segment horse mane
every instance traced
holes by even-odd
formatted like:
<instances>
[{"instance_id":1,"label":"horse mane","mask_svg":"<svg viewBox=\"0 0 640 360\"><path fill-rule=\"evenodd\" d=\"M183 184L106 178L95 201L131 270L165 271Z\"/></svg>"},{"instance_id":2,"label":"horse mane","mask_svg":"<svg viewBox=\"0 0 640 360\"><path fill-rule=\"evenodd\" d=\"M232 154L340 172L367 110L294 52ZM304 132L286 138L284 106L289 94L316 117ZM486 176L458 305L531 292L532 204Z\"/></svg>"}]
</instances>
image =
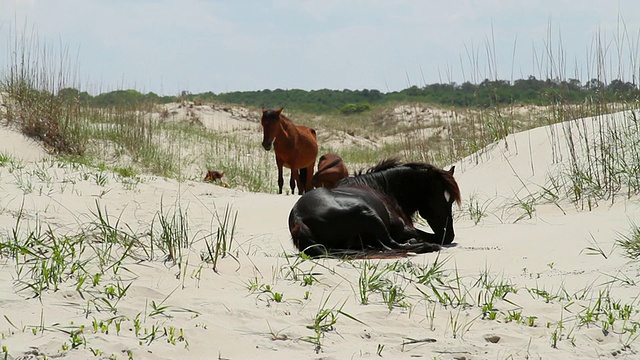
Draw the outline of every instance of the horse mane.
<instances>
[{"instance_id":1,"label":"horse mane","mask_svg":"<svg viewBox=\"0 0 640 360\"><path fill-rule=\"evenodd\" d=\"M444 180L445 188L455 202L460 206L461 200L461 196L459 188L453 176L449 171L438 168L430 164L422 162L412 162L402 163L398 157L382 159L379 163L365 171L361 170L353 177L341 180L341 182L355 184L365 184L370 186L379 187L379 179L385 176L381 173L394 168L407 167L416 170L422 170L433 171Z\"/></svg>"},{"instance_id":2,"label":"horse mane","mask_svg":"<svg viewBox=\"0 0 640 360\"><path fill-rule=\"evenodd\" d=\"M374 173L383 171L403 165L398 157L382 159L379 163L370 168L366 170L361 169L353 176L360 176L366 174Z\"/></svg>"},{"instance_id":3,"label":"horse mane","mask_svg":"<svg viewBox=\"0 0 640 360\"><path fill-rule=\"evenodd\" d=\"M381 160L379 163L367 170L367 173L372 173L384 171L393 168L400 166L402 166L402 164L399 158L395 157L396 158L389 158Z\"/></svg>"},{"instance_id":4,"label":"horse mane","mask_svg":"<svg viewBox=\"0 0 640 360\"><path fill-rule=\"evenodd\" d=\"M269 118L278 118L281 114L279 115L277 111L272 109L268 109L263 112L263 116Z\"/></svg>"},{"instance_id":5,"label":"horse mane","mask_svg":"<svg viewBox=\"0 0 640 360\"><path fill-rule=\"evenodd\" d=\"M445 182L445 187L449 193L452 199L459 205L461 204L461 196L460 192L459 187L452 174L448 171L437 168L433 169L440 174L442 178Z\"/></svg>"},{"instance_id":6,"label":"horse mane","mask_svg":"<svg viewBox=\"0 0 640 360\"><path fill-rule=\"evenodd\" d=\"M434 166L430 164L417 162L407 163L402 165L418 170L429 170L433 171L444 180L445 189L449 194L454 201L459 205L461 204L461 196L460 192L459 187L452 173L448 171Z\"/></svg>"}]
</instances>

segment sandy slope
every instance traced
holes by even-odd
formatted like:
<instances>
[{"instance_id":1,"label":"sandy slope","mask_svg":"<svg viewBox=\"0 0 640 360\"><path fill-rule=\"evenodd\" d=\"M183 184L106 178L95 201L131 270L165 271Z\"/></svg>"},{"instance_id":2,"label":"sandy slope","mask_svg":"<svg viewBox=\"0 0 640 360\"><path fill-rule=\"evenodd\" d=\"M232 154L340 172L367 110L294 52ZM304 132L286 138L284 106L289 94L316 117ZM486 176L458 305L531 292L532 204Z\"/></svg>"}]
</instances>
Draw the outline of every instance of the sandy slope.
<instances>
[{"instance_id":1,"label":"sandy slope","mask_svg":"<svg viewBox=\"0 0 640 360\"><path fill-rule=\"evenodd\" d=\"M601 205L591 212L577 211L571 204L563 204L562 211L554 205L537 205L533 218L512 223L516 216L503 208L516 195L545 183L546 172L558 163L550 149L551 130L542 128L511 136L477 156L456 163L456 176L466 202L472 195L487 202L487 217L477 225L460 209L456 221L456 245L437 254L425 254L397 261L398 267L427 268L436 262L445 264L443 278L450 287L439 291L467 298L468 306L442 306L428 287L404 281L400 272L388 276L405 290L407 307L387 308L380 294L372 294L369 305L360 305L358 281L364 261L319 260L302 262L297 268L313 274L316 281L308 287L291 271L297 259L282 256L293 251L285 219L298 196L248 193L202 183L142 177L140 182L132 185L112 174L101 174L96 170L36 161L45 154L27 140L2 128L1 152L10 152L24 160L24 168L0 167L0 229L5 240L15 228L22 235L40 228L50 229L58 236L72 236L95 225L97 208L105 210L111 223L142 238L158 226L159 214L173 215L178 208L186 210L192 242L183 270L157 258L152 261L126 260L117 274L109 269L96 287L76 291L76 278L64 282L58 291L45 291L41 298L33 298L33 292L23 287L30 277L12 258L0 258L0 343L9 350L9 359L28 359L44 355L73 359L110 358L126 359L129 351L135 359L248 359L343 359L378 358L378 350L384 358L465 359L533 359L638 358L636 338L616 333L624 326L619 319L606 335L599 323L578 327L577 316L604 291L614 299L637 309L638 287L614 279L636 279L638 266L628 261L614 245L614 239L640 217L638 199L620 199L611 206ZM227 205L238 214L237 227L233 248L237 259L221 259L218 274L199 259L208 238L218 227L214 213L222 214ZM483 273L518 290L493 304L498 313L496 320L482 319L476 283ZM338 310L336 323L323 335L320 353L307 339L315 334L308 326L321 309ZM109 284L131 284L114 313L92 303ZM72 342L67 330L84 325L80 347L63 351L63 344ZM119 334L112 322L107 333L93 330L92 323L112 319L122 322ZM534 317L534 326L507 320L508 314L518 312L525 318ZM567 299L552 298L548 302L526 290L533 289L553 295L566 294ZM595 243L605 251L607 258L584 250ZM182 329L184 337L169 343L171 329ZM283 302L274 302L272 293L263 291L266 285L283 296ZM554 330L562 334L556 348L551 347ZM143 339L155 328L159 330L157 340ZM497 344L486 341L488 335L500 336ZM153 315L153 304L163 308L163 314ZM141 334L135 336L135 318L141 326ZM369 263L394 264L396 259ZM426 301L420 291L430 294L431 301ZM634 309L630 320L640 320ZM409 339L425 340L403 345ZM258 290L249 290L251 284L260 285ZM462 285L455 291L456 277Z\"/></svg>"},{"instance_id":2,"label":"sandy slope","mask_svg":"<svg viewBox=\"0 0 640 360\"><path fill-rule=\"evenodd\" d=\"M0 153L14 154L22 160L32 162L40 160L48 155L47 154L42 147L35 141L16 131L11 130L5 127L0 127Z\"/></svg>"}]
</instances>

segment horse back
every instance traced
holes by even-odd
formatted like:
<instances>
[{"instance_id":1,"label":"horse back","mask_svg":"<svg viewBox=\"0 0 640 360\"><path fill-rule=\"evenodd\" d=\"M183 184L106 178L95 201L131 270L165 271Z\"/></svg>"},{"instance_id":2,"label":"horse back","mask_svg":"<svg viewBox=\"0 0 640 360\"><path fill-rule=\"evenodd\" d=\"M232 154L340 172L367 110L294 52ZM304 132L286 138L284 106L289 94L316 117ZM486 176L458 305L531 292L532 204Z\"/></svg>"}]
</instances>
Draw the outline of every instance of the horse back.
<instances>
[{"instance_id":1,"label":"horse back","mask_svg":"<svg viewBox=\"0 0 640 360\"><path fill-rule=\"evenodd\" d=\"M319 246L327 250L362 250L381 247L379 241L389 236L388 231L395 233L400 216L393 205L384 195L369 187L363 186L343 186L332 189L319 188L304 194L296 203L290 212L289 227L294 245L300 250L312 256L321 255L314 250L306 251L308 247Z\"/></svg>"},{"instance_id":2,"label":"horse back","mask_svg":"<svg viewBox=\"0 0 640 360\"><path fill-rule=\"evenodd\" d=\"M316 142L317 140L317 134L315 129L311 127L302 125L297 125L298 130L303 136L307 136L314 139Z\"/></svg>"},{"instance_id":3,"label":"horse back","mask_svg":"<svg viewBox=\"0 0 640 360\"><path fill-rule=\"evenodd\" d=\"M330 153L321 156L318 163L318 170L314 175L312 180L314 187L318 187L335 188L340 180L349 176L348 170L343 161L338 155Z\"/></svg>"},{"instance_id":4,"label":"horse back","mask_svg":"<svg viewBox=\"0 0 640 360\"><path fill-rule=\"evenodd\" d=\"M295 125L295 134L290 133L288 137L277 138L274 144L274 148L277 158L279 158L284 166L291 169L295 169L310 168L314 167L318 151L318 145L316 139L315 130L306 126ZM309 171L313 174L313 168Z\"/></svg>"},{"instance_id":5,"label":"horse back","mask_svg":"<svg viewBox=\"0 0 640 360\"><path fill-rule=\"evenodd\" d=\"M295 160L291 160L295 163L295 168L306 168L310 167L313 168L318 154L318 147L316 131L310 127L302 125L297 125L298 134L296 144L295 142L294 156ZM314 169L310 169L310 176Z\"/></svg>"}]
</instances>

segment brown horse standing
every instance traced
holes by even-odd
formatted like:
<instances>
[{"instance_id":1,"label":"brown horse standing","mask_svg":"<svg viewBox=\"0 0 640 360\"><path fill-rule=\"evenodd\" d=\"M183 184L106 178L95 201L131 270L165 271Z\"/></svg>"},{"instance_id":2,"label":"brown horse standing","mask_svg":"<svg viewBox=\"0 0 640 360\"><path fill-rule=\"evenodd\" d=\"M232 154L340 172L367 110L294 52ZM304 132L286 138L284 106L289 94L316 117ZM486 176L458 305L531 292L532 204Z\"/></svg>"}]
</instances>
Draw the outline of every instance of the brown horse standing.
<instances>
[{"instance_id":1,"label":"brown horse standing","mask_svg":"<svg viewBox=\"0 0 640 360\"><path fill-rule=\"evenodd\" d=\"M336 187L339 181L349 176L348 170L341 157L332 153L328 153L321 156L318 162L318 169L311 180L314 187L323 187L331 189Z\"/></svg>"},{"instance_id":2,"label":"brown horse standing","mask_svg":"<svg viewBox=\"0 0 640 360\"><path fill-rule=\"evenodd\" d=\"M263 128L263 138L262 145L264 149L268 151L273 147L276 155L276 161L278 169L278 180L279 194L282 194L283 181L283 167L291 169L290 187L293 195L297 183L299 195L312 189L312 182L311 180L318 151L317 139L315 129L306 126L296 125L289 119L281 114L282 108L275 110L267 110L263 108L262 113L261 124Z\"/></svg>"}]
</instances>

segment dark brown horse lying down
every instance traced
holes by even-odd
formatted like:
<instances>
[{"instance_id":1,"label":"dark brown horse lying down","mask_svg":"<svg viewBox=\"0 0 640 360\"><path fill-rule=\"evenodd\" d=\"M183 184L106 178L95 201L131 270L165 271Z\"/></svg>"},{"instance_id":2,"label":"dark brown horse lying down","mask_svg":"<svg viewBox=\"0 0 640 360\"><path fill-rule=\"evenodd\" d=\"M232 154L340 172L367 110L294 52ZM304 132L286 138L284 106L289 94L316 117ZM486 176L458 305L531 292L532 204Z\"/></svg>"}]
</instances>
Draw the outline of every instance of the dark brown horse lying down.
<instances>
[{"instance_id":1,"label":"dark brown horse lying down","mask_svg":"<svg viewBox=\"0 0 640 360\"><path fill-rule=\"evenodd\" d=\"M454 168L446 171L424 163L400 163L396 158L384 161L360 175L343 179L335 189L318 188L303 195L292 208L289 218L289 227L294 245L308 256L319 256L359 255L378 252L404 253L408 252L425 253L439 250L441 245L450 244L454 238L452 207L454 202L460 203L460 191L453 176ZM413 227L412 216L417 212L426 220L434 233L428 233Z\"/></svg>"},{"instance_id":2,"label":"dark brown horse lying down","mask_svg":"<svg viewBox=\"0 0 640 360\"><path fill-rule=\"evenodd\" d=\"M320 187L330 188L335 188L340 180L349 176L348 170L341 157L332 153L328 153L321 156L318 162L318 170L313 176L312 183L315 188Z\"/></svg>"}]
</instances>

